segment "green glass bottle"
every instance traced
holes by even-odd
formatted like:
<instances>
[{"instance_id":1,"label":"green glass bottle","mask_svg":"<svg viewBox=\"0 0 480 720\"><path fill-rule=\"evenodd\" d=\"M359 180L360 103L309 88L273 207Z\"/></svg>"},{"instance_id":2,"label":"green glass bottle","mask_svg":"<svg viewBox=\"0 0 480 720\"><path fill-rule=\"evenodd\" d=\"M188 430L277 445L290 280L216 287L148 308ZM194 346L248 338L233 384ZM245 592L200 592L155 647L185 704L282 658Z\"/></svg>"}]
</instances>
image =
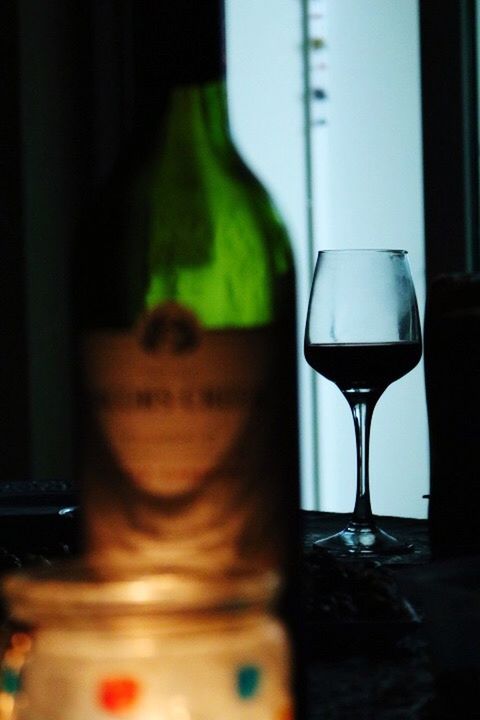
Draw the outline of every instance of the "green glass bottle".
<instances>
[{"instance_id":1,"label":"green glass bottle","mask_svg":"<svg viewBox=\"0 0 480 720\"><path fill-rule=\"evenodd\" d=\"M133 4L137 95L137 119L130 144L92 217L91 230L83 238L78 263L78 286L83 422L79 478L84 507L86 549L107 564L128 563L162 572L168 569L212 574L278 572L291 552L298 499L294 273L291 250L285 229L265 189L241 161L229 134L222 45L221 0L151 3L141 0Z\"/></svg>"}]
</instances>

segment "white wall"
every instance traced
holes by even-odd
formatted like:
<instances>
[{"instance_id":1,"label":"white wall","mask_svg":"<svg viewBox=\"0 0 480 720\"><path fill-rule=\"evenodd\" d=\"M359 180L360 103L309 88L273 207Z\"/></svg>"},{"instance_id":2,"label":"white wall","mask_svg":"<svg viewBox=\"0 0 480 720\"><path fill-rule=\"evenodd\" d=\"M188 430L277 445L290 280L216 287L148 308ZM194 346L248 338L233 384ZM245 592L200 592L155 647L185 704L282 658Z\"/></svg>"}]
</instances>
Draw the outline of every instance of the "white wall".
<instances>
[{"instance_id":1,"label":"white wall","mask_svg":"<svg viewBox=\"0 0 480 720\"><path fill-rule=\"evenodd\" d=\"M310 100L313 177L314 250L330 247L395 247L408 249L422 316L425 296L424 275L418 0L304 0L310 19L309 40L322 40L309 46L310 88L325 91L326 98ZM227 0L227 28L230 104L232 124L237 143L247 161L269 187L288 223L297 256L299 288L299 327L302 334L310 280L305 177L305 146L302 65L301 0ZM389 388L377 406L372 426L371 478L374 512L425 518L428 504L422 497L428 490L428 442L422 365ZM349 512L353 506L355 461L353 427L346 402L335 387L323 379L318 386L319 453L315 459L313 437L315 430L310 371L301 359L303 482L303 506ZM315 485L315 465L319 466L319 493Z\"/></svg>"}]
</instances>

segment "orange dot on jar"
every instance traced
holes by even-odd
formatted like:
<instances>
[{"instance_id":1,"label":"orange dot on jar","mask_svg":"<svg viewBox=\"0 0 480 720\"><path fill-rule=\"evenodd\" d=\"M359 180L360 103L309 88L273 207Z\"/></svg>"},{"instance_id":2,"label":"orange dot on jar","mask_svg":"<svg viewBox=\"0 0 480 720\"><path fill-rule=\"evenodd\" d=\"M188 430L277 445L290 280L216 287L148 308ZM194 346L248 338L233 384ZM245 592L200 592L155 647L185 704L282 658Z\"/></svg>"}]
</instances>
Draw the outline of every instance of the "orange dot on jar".
<instances>
[{"instance_id":1,"label":"orange dot on jar","mask_svg":"<svg viewBox=\"0 0 480 720\"><path fill-rule=\"evenodd\" d=\"M276 720L294 720L294 714L292 705L289 703L285 703L277 712Z\"/></svg>"},{"instance_id":2,"label":"orange dot on jar","mask_svg":"<svg viewBox=\"0 0 480 720\"><path fill-rule=\"evenodd\" d=\"M110 677L101 681L98 691L98 701L100 706L105 710L112 713L119 713L131 709L137 701L140 694L140 684L136 679L128 677Z\"/></svg>"}]
</instances>

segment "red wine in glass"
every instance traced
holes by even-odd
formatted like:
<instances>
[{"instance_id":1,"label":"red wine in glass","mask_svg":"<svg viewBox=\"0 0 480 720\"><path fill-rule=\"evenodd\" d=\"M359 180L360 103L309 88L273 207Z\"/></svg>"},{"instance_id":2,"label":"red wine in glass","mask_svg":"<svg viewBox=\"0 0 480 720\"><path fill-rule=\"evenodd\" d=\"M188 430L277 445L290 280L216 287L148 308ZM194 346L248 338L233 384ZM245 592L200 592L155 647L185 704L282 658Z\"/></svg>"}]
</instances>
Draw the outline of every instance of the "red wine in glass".
<instances>
[{"instance_id":1,"label":"red wine in glass","mask_svg":"<svg viewBox=\"0 0 480 720\"><path fill-rule=\"evenodd\" d=\"M379 556L405 553L412 549L412 545L393 537L378 527L371 509L368 464L370 427L374 407L385 389L416 366L423 353L417 303L406 250L326 250L318 253L308 307L304 349L306 361L317 372L335 383L349 403L354 422L357 454L357 479L355 505L350 521L344 529L327 538L318 539L314 544L341 556Z\"/></svg>"},{"instance_id":2,"label":"red wine in glass","mask_svg":"<svg viewBox=\"0 0 480 720\"><path fill-rule=\"evenodd\" d=\"M305 358L311 367L326 378L332 381L343 391L359 388L370 388L381 393L393 382L406 374L415 367L421 358L422 351L421 342L409 342L361 343L312 344L305 347Z\"/></svg>"}]
</instances>

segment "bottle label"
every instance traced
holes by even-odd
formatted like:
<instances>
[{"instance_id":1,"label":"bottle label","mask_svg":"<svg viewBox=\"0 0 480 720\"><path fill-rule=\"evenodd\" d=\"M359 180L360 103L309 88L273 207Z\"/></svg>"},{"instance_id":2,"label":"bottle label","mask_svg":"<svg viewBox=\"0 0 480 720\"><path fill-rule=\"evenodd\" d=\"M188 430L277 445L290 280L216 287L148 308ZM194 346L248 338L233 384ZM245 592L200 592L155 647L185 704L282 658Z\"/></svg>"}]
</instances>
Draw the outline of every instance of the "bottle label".
<instances>
[{"instance_id":1,"label":"bottle label","mask_svg":"<svg viewBox=\"0 0 480 720\"><path fill-rule=\"evenodd\" d=\"M86 386L88 439L84 477L86 496L87 541L95 552L135 553L156 564L201 565L212 571L247 569L250 564L271 565L275 551L275 507L279 489L282 450L276 430L281 426L273 368L273 331L269 329L202 330L192 313L171 302L157 307L142 318L134 332L105 331L89 333L84 342L84 374Z\"/></svg>"}]
</instances>

